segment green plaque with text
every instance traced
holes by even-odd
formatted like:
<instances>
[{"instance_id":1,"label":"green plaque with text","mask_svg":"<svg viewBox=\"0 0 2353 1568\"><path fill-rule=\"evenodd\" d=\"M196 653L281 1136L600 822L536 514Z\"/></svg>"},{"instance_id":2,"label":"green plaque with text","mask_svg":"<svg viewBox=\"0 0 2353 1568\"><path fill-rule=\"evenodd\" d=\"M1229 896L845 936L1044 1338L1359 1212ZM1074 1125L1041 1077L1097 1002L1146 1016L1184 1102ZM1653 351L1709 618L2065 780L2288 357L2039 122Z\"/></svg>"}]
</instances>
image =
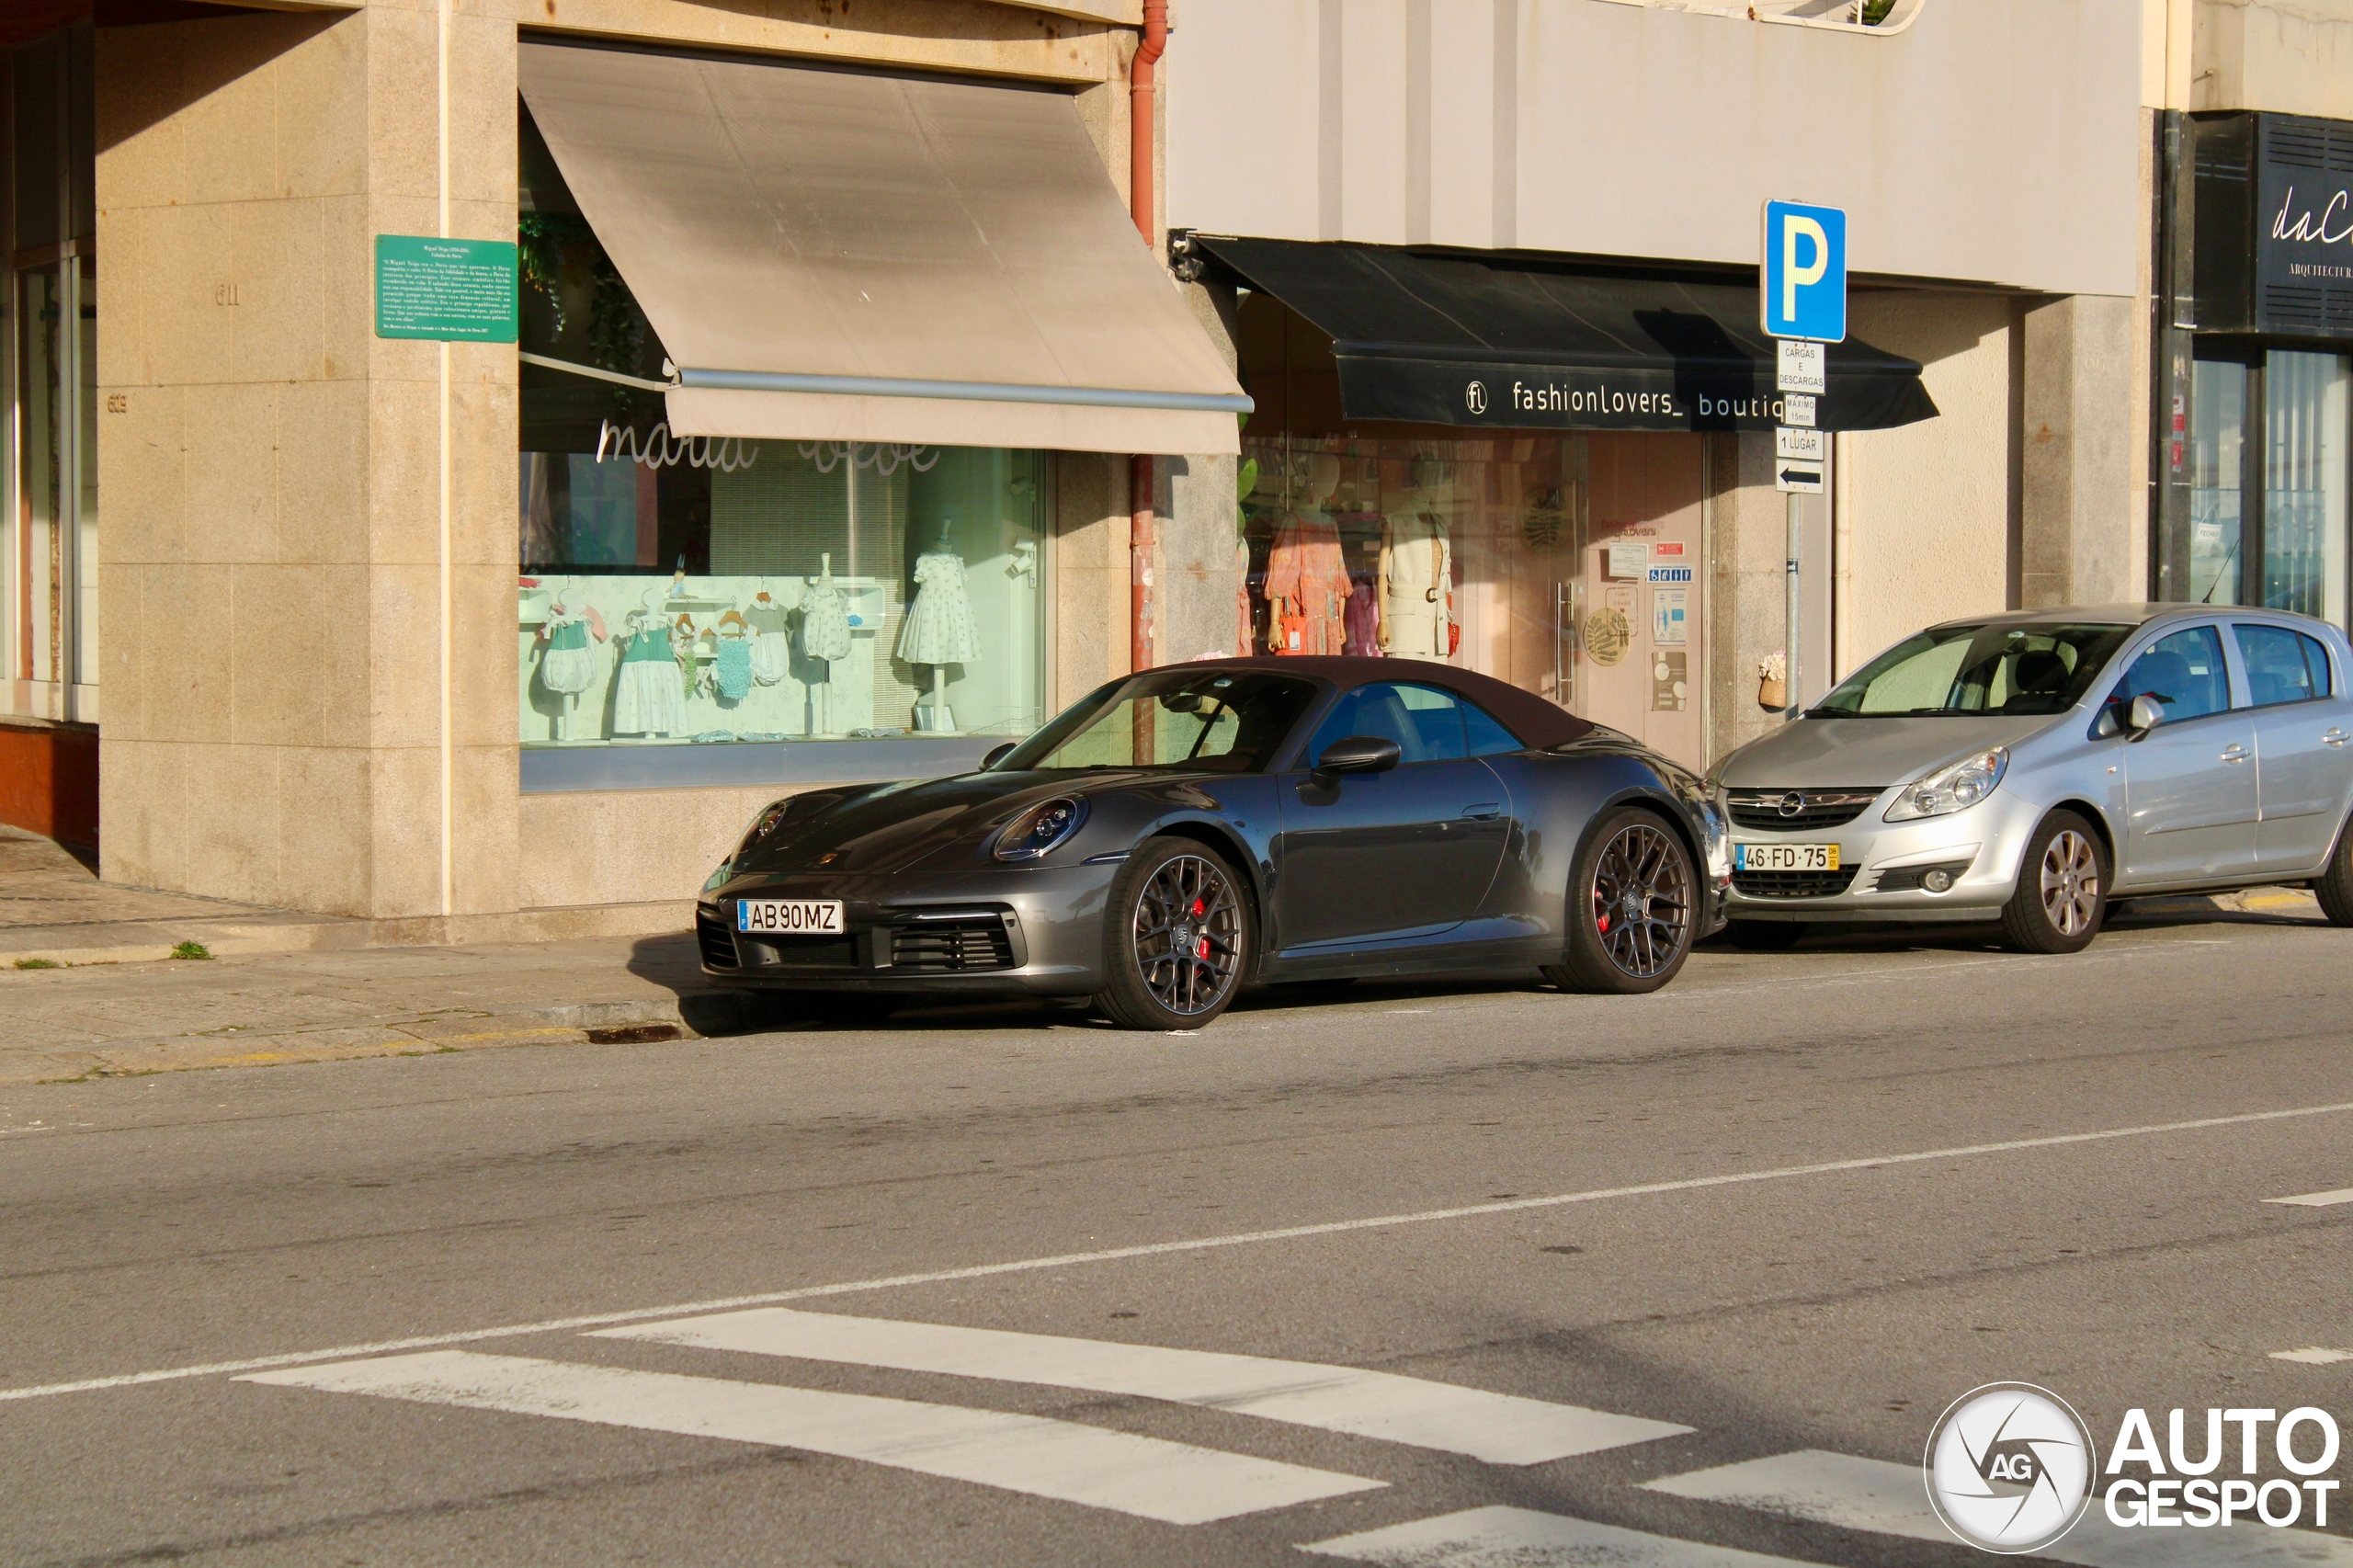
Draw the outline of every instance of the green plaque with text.
<instances>
[{"instance_id":1,"label":"green plaque with text","mask_svg":"<svg viewBox=\"0 0 2353 1568\"><path fill-rule=\"evenodd\" d=\"M381 337L512 343L518 338L517 248L515 243L382 234L376 236L375 272L376 335Z\"/></svg>"}]
</instances>

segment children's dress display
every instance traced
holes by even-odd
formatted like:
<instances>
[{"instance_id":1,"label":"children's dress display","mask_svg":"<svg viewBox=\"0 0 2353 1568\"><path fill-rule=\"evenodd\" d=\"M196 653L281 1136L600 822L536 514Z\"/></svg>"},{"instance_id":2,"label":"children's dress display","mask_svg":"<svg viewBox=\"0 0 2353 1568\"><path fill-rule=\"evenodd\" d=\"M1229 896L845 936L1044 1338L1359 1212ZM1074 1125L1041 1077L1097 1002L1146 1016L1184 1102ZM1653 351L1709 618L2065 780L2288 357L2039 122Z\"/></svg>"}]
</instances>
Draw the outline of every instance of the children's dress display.
<instances>
[{"instance_id":1,"label":"children's dress display","mask_svg":"<svg viewBox=\"0 0 2353 1568\"><path fill-rule=\"evenodd\" d=\"M754 683L753 661L756 649L753 639L747 635L728 635L717 639L715 653L715 684L720 698L729 703L738 703L750 693Z\"/></svg>"},{"instance_id":2,"label":"children's dress display","mask_svg":"<svg viewBox=\"0 0 2353 1568\"><path fill-rule=\"evenodd\" d=\"M801 598L801 652L810 658L830 661L847 658L852 648L846 597L827 581L820 580L805 589Z\"/></svg>"},{"instance_id":3,"label":"children's dress display","mask_svg":"<svg viewBox=\"0 0 2353 1568\"><path fill-rule=\"evenodd\" d=\"M559 611L550 616L541 632L547 643L540 659L540 675L546 690L558 695L572 696L588 690L597 680L599 662L591 645L590 628L585 614Z\"/></svg>"},{"instance_id":4,"label":"children's dress display","mask_svg":"<svg viewBox=\"0 0 2353 1568\"><path fill-rule=\"evenodd\" d=\"M1273 653L1305 655L1338 654L1345 642L1341 608L1350 590L1337 525L1321 512L1286 514L1278 528L1269 556L1265 592L1270 600L1279 600L1270 623L1269 639Z\"/></svg>"},{"instance_id":5,"label":"children's dress display","mask_svg":"<svg viewBox=\"0 0 2353 1568\"><path fill-rule=\"evenodd\" d=\"M771 600L766 603L755 602L744 616L756 640L751 652L751 673L760 686L776 686L787 677L790 669L790 647L786 608Z\"/></svg>"},{"instance_id":6,"label":"children's dress display","mask_svg":"<svg viewBox=\"0 0 2353 1568\"><path fill-rule=\"evenodd\" d=\"M1381 656L1382 651L1378 644L1379 619L1376 581L1372 574L1351 574L1353 587L1344 608L1344 622L1346 631L1345 653L1353 656Z\"/></svg>"},{"instance_id":7,"label":"children's dress display","mask_svg":"<svg viewBox=\"0 0 2353 1568\"><path fill-rule=\"evenodd\" d=\"M895 651L897 657L910 664L934 666L976 663L980 656L976 630L965 589L965 565L961 557L949 551L932 551L918 557L914 575L917 590L903 622Z\"/></svg>"},{"instance_id":8,"label":"children's dress display","mask_svg":"<svg viewBox=\"0 0 2353 1568\"><path fill-rule=\"evenodd\" d=\"M620 640L621 651L615 686L615 703L612 729L615 733L666 734L679 731L686 722L682 681L668 627L658 622L637 630Z\"/></svg>"}]
</instances>

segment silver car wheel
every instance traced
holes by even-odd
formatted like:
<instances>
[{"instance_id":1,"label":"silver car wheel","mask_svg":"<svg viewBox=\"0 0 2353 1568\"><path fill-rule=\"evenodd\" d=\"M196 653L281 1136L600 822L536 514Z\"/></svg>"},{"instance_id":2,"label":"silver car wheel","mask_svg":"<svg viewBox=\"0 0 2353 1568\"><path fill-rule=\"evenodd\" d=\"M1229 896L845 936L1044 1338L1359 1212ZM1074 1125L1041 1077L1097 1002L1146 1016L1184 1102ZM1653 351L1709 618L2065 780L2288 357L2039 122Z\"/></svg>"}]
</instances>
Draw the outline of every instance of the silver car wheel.
<instances>
[{"instance_id":1,"label":"silver car wheel","mask_svg":"<svg viewBox=\"0 0 2353 1568\"><path fill-rule=\"evenodd\" d=\"M1174 1015L1191 1017L1214 1010L1235 983L1241 967L1243 919L1238 900L1224 873L1206 858L1180 854L1156 869L1140 892L1133 918L1134 951L1144 985L1157 1002Z\"/></svg>"},{"instance_id":2,"label":"silver car wheel","mask_svg":"<svg viewBox=\"0 0 2353 1568\"><path fill-rule=\"evenodd\" d=\"M2095 847L2085 835L2069 828L2054 835L2045 849L2040 870L2040 884L2043 908L2053 928L2064 936L2074 937L2089 930L2098 905L2100 892L2098 863Z\"/></svg>"}]
</instances>

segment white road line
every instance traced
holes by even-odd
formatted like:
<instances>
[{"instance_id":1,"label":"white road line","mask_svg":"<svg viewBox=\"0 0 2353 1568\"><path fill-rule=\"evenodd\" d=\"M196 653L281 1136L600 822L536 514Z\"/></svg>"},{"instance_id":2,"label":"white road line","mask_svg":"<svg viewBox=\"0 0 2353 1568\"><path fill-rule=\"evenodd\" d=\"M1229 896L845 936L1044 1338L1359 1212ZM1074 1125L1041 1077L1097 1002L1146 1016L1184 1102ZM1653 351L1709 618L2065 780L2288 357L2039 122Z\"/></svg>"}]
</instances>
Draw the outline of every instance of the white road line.
<instances>
[{"instance_id":1,"label":"white road line","mask_svg":"<svg viewBox=\"0 0 2353 1568\"><path fill-rule=\"evenodd\" d=\"M2269 1353L2269 1358L2309 1365L2326 1365L2353 1360L2353 1350L2349 1350L2313 1346Z\"/></svg>"},{"instance_id":2,"label":"white road line","mask_svg":"<svg viewBox=\"0 0 2353 1568\"><path fill-rule=\"evenodd\" d=\"M1938 1161L1986 1156L2353 1112L2353 1102L2336 1103L1817 1163L1133 1245L788 1289L722 1298L573 1316L238 1359L181 1366L0 1390L0 1402L69 1394L533 1335L589 1329L621 1324L836 1296L1347 1233L1631 1198L1701 1190Z\"/></svg>"},{"instance_id":3,"label":"white road line","mask_svg":"<svg viewBox=\"0 0 2353 1568\"><path fill-rule=\"evenodd\" d=\"M1533 1464L1683 1434L1687 1426L1384 1372L1222 1353L771 1308L597 1332L598 1335L1008 1381L1162 1400L1464 1455L1495 1464Z\"/></svg>"},{"instance_id":4,"label":"white road line","mask_svg":"<svg viewBox=\"0 0 2353 1568\"><path fill-rule=\"evenodd\" d=\"M1477 1508L1303 1545L1300 1551L1399 1568L1796 1568L1792 1560L1650 1534L1519 1507L1497 1506Z\"/></svg>"},{"instance_id":5,"label":"white road line","mask_svg":"<svg viewBox=\"0 0 2353 1568\"><path fill-rule=\"evenodd\" d=\"M1057 1420L877 1397L457 1351L443 1351L258 1374L240 1380L739 1441L832 1455L1179 1524L1194 1524L1382 1487L1384 1483Z\"/></svg>"},{"instance_id":6,"label":"white road line","mask_svg":"<svg viewBox=\"0 0 2353 1568\"><path fill-rule=\"evenodd\" d=\"M2320 1208L2353 1203L2353 1187L2263 1199L2269 1204Z\"/></svg>"},{"instance_id":7,"label":"white road line","mask_svg":"<svg viewBox=\"0 0 2353 1568\"><path fill-rule=\"evenodd\" d=\"M1846 1528L1956 1545L1959 1540L1937 1519L1927 1500L1921 1467L1815 1450L1800 1451L1649 1482L1649 1490L1764 1511ZM2033 1554L2038 1558L2099 1568L2343 1568L2353 1565L2353 1540L2298 1528L2276 1528L2245 1519L2228 1529L2126 1528L2110 1523L2097 1498L2077 1525L2063 1540Z\"/></svg>"}]
</instances>

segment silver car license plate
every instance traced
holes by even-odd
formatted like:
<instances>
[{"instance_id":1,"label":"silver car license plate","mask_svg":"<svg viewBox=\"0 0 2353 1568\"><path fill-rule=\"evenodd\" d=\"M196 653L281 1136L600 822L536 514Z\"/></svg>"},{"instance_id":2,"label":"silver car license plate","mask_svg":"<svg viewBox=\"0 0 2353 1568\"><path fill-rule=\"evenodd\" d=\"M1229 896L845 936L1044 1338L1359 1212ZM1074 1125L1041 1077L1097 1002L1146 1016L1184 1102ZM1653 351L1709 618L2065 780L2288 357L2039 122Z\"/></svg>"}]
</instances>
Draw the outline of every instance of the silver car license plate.
<instances>
[{"instance_id":1,"label":"silver car license plate","mask_svg":"<svg viewBox=\"0 0 2353 1568\"><path fill-rule=\"evenodd\" d=\"M736 929L744 933L795 935L841 935L844 930L843 903L830 900L745 900L738 902Z\"/></svg>"},{"instance_id":2,"label":"silver car license plate","mask_svg":"<svg viewBox=\"0 0 2353 1568\"><path fill-rule=\"evenodd\" d=\"M1739 870L1777 871L1834 871L1840 869L1839 844L1734 844L1734 869Z\"/></svg>"}]
</instances>

